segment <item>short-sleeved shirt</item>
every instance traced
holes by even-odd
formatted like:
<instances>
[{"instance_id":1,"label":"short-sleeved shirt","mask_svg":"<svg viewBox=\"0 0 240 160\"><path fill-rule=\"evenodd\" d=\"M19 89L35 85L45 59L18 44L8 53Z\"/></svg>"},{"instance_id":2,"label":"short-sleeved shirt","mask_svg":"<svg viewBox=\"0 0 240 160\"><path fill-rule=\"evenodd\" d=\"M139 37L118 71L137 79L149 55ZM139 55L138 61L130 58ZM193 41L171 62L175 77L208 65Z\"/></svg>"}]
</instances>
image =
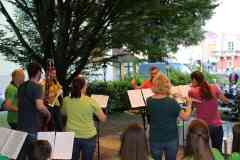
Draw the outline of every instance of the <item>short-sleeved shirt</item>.
<instances>
[{"instance_id":1,"label":"short-sleeved shirt","mask_svg":"<svg viewBox=\"0 0 240 160\"><path fill-rule=\"evenodd\" d=\"M220 153L218 149L212 148L211 151L213 156L213 160L224 160L224 158L221 153ZM194 160L194 158L192 157L186 157L182 160Z\"/></svg>"},{"instance_id":2,"label":"short-sleeved shirt","mask_svg":"<svg viewBox=\"0 0 240 160\"><path fill-rule=\"evenodd\" d=\"M152 97L151 97L147 99L148 111L150 123L150 142L165 142L177 139L178 137L177 120L177 116L178 118L181 109L179 105L174 98L167 97L160 99L156 99Z\"/></svg>"},{"instance_id":3,"label":"short-sleeved shirt","mask_svg":"<svg viewBox=\"0 0 240 160\"><path fill-rule=\"evenodd\" d=\"M18 88L18 92L17 96L18 100L18 109L19 107L18 114L18 129L29 133L34 133L38 132L41 128L41 115L40 111L37 110L36 101L38 99L43 99L43 93L41 85L33 82L32 81L29 81L25 82Z\"/></svg>"},{"instance_id":4,"label":"short-sleeved shirt","mask_svg":"<svg viewBox=\"0 0 240 160\"><path fill-rule=\"evenodd\" d=\"M240 153L237 153L236 152L232 153L229 157L228 160L240 160Z\"/></svg>"},{"instance_id":5,"label":"short-sleeved shirt","mask_svg":"<svg viewBox=\"0 0 240 160\"><path fill-rule=\"evenodd\" d=\"M151 81L149 80L145 80L143 81L141 86L143 86L140 88L145 89L152 88L153 85Z\"/></svg>"},{"instance_id":6,"label":"short-sleeved shirt","mask_svg":"<svg viewBox=\"0 0 240 160\"><path fill-rule=\"evenodd\" d=\"M51 107L54 103L54 106L59 106L61 105L59 101L57 96L59 96L59 92L62 92L62 87L58 81L54 81L56 82L51 82L49 85L49 90L48 88L49 92L48 90L49 94L49 104L52 104L50 105ZM46 80L45 80L41 82L42 88L43 86L43 90L45 93L46 84Z\"/></svg>"},{"instance_id":7,"label":"short-sleeved shirt","mask_svg":"<svg viewBox=\"0 0 240 160\"><path fill-rule=\"evenodd\" d=\"M196 106L196 115L198 119L201 119L207 122L208 125L218 126L222 125L222 121L221 118L220 113L218 110L218 99L221 93L220 89L215 85L209 85L214 98L213 98L209 100L204 100L200 95L200 87L191 87L190 91L189 92L189 96L200 101L202 103L197 103L193 104Z\"/></svg>"},{"instance_id":8,"label":"short-sleeved shirt","mask_svg":"<svg viewBox=\"0 0 240 160\"><path fill-rule=\"evenodd\" d=\"M15 85L11 83L11 84L8 85L5 91L5 99L7 99L11 101L12 105L16 110L17 108L17 89L16 85ZM8 119L7 117L8 123L17 123L17 112L8 111Z\"/></svg>"},{"instance_id":9,"label":"short-sleeved shirt","mask_svg":"<svg viewBox=\"0 0 240 160\"><path fill-rule=\"evenodd\" d=\"M66 114L67 118L66 131L73 132L75 133L75 137L78 138L85 138L83 139L91 138L95 136L96 136L96 130L93 117L94 114L98 114L101 110L100 106L99 106L95 100L87 96L82 96L79 98L64 97L63 102L62 112Z\"/></svg>"},{"instance_id":10,"label":"short-sleeved shirt","mask_svg":"<svg viewBox=\"0 0 240 160\"><path fill-rule=\"evenodd\" d=\"M0 156L0 160L9 160L9 158L5 156L1 155Z\"/></svg>"}]
</instances>

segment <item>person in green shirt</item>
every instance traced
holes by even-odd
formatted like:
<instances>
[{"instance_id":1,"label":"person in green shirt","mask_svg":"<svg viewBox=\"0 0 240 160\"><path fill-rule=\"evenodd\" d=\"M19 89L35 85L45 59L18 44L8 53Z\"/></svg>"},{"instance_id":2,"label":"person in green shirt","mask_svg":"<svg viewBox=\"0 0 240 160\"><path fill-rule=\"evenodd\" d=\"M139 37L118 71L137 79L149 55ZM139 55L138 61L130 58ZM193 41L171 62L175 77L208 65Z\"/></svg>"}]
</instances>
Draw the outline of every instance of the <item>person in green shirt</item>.
<instances>
[{"instance_id":1,"label":"person in green shirt","mask_svg":"<svg viewBox=\"0 0 240 160\"><path fill-rule=\"evenodd\" d=\"M150 156L149 150L148 143L145 132L144 128L141 125L137 124L131 124L133 125L129 125L128 127L123 133L121 137L121 145L120 150L118 155L113 158L113 160L153 160Z\"/></svg>"},{"instance_id":2,"label":"person in green shirt","mask_svg":"<svg viewBox=\"0 0 240 160\"><path fill-rule=\"evenodd\" d=\"M16 129L17 127L17 109L17 90L18 86L19 86L23 83L25 78L23 69L17 69L12 72L12 80L8 86L7 87L5 91L5 99L4 106L8 111L8 116L7 118L8 122L12 129Z\"/></svg>"},{"instance_id":3,"label":"person in green shirt","mask_svg":"<svg viewBox=\"0 0 240 160\"><path fill-rule=\"evenodd\" d=\"M0 160L9 160L9 158L5 156L1 155L0 156Z\"/></svg>"},{"instance_id":4,"label":"person in green shirt","mask_svg":"<svg viewBox=\"0 0 240 160\"><path fill-rule=\"evenodd\" d=\"M189 126L188 131L187 137L187 141L184 150L184 155L182 159L185 160L224 160L224 158L218 150L214 148L210 148L209 142L210 142L208 126L206 122L202 120L196 119L198 120L193 120Z\"/></svg>"},{"instance_id":5,"label":"person in green shirt","mask_svg":"<svg viewBox=\"0 0 240 160\"><path fill-rule=\"evenodd\" d=\"M240 123L238 123L234 125L233 128L233 138L232 149L232 153L229 157L229 160L240 160Z\"/></svg>"},{"instance_id":6,"label":"person in green shirt","mask_svg":"<svg viewBox=\"0 0 240 160\"><path fill-rule=\"evenodd\" d=\"M86 92L87 84L84 78L78 77L77 77L73 80L72 84L71 95L70 97L65 97L63 100L62 113L67 116L67 121L65 130L69 132L74 132L75 136L73 150L72 160L79 160L80 156L80 152L82 152L82 156L83 160L92 160L94 153L96 145L96 135L97 133L94 121L93 115L96 115L97 117L100 121L106 121L106 117L102 110L95 100L87 96L86 97Z\"/></svg>"}]
</instances>

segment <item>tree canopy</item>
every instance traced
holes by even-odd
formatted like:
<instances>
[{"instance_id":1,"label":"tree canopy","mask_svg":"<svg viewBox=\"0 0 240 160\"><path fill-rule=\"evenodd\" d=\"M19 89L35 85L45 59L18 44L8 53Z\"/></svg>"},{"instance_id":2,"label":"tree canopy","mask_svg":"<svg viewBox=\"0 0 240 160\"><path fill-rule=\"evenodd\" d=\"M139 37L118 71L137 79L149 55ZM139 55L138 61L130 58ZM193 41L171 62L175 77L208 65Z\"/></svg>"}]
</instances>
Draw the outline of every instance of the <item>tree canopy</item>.
<instances>
[{"instance_id":1,"label":"tree canopy","mask_svg":"<svg viewBox=\"0 0 240 160\"><path fill-rule=\"evenodd\" d=\"M17 8L14 18L5 7L2 0L0 0L0 10L9 24L0 32L0 52L6 56L8 60L16 62L24 65L32 61L37 61L45 67L47 59L53 58L56 66L58 78L62 84L68 85L75 76L82 72L85 67L93 57L102 57L108 49L126 47L135 53L143 53L148 55L151 60L159 60L159 58L166 56L168 52L176 51L179 45L187 45L197 44L203 37L204 32L202 28L206 21L211 18L217 5L216 0L131 0L34 0L4 0Z\"/></svg>"}]
</instances>

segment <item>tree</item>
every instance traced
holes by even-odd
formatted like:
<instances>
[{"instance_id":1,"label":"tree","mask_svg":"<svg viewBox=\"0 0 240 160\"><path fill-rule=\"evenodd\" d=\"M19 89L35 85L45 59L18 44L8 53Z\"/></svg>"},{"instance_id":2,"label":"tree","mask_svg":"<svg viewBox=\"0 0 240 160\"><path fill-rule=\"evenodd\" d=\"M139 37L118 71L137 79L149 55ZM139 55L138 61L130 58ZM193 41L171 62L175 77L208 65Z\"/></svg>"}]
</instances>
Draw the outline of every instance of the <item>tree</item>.
<instances>
[{"instance_id":1,"label":"tree","mask_svg":"<svg viewBox=\"0 0 240 160\"><path fill-rule=\"evenodd\" d=\"M179 45L188 45L195 44L203 38L203 32L202 27L211 16L215 7L217 6L215 0L159 0L137 0L64 0L4 0L17 8L20 15L16 15L15 19L12 18L4 6L2 0L0 0L0 10L9 24L5 29L0 31L0 51L10 60L24 65L32 61L37 61L46 68L46 60L53 57L56 66L58 79L67 88L73 78L81 72L93 57L102 57L106 50L117 47L118 48L125 46L131 51L137 53L142 52L149 55L150 59L158 59L167 55L168 52L175 51Z\"/></svg>"}]
</instances>

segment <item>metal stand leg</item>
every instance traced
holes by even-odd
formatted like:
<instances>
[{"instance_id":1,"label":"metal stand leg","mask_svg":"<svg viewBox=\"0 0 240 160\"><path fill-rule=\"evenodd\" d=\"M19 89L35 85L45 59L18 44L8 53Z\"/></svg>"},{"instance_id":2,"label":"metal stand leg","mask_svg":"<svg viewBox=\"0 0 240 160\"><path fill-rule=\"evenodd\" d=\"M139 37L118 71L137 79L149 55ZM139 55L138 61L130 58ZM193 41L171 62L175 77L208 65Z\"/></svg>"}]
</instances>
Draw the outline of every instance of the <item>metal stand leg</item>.
<instances>
[{"instance_id":1,"label":"metal stand leg","mask_svg":"<svg viewBox=\"0 0 240 160\"><path fill-rule=\"evenodd\" d=\"M146 110L144 109L142 113L141 111L141 114L143 122L144 129L146 130Z\"/></svg>"},{"instance_id":2,"label":"metal stand leg","mask_svg":"<svg viewBox=\"0 0 240 160\"><path fill-rule=\"evenodd\" d=\"M185 131L184 120L182 121L183 123L183 138L182 136L183 140L183 146L185 146Z\"/></svg>"},{"instance_id":3,"label":"metal stand leg","mask_svg":"<svg viewBox=\"0 0 240 160\"><path fill-rule=\"evenodd\" d=\"M100 154L100 123L101 122L97 121L97 126L96 124L97 128L97 156L98 154L97 159L98 160L100 160L101 159Z\"/></svg>"}]
</instances>

